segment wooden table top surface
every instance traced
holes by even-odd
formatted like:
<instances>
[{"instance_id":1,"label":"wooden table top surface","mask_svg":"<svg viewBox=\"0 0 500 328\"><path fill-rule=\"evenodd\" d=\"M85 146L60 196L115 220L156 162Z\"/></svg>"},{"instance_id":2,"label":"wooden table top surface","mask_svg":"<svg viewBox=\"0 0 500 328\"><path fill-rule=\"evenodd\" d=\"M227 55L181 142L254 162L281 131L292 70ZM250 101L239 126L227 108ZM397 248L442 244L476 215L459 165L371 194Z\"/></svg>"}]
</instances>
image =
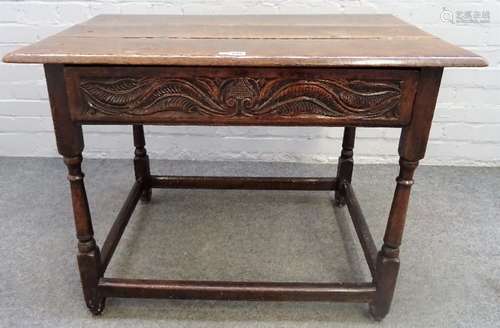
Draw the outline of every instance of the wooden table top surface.
<instances>
[{"instance_id":1,"label":"wooden table top surface","mask_svg":"<svg viewBox=\"0 0 500 328\"><path fill-rule=\"evenodd\" d=\"M476 54L446 42L391 15L308 15L210 16L126 15L100 15L86 22L79 24L46 39L8 54L4 58L4 62L27 63L136 65L203 65L226 66L297 66L422 67L477 66L487 66L486 60Z\"/></svg>"}]
</instances>

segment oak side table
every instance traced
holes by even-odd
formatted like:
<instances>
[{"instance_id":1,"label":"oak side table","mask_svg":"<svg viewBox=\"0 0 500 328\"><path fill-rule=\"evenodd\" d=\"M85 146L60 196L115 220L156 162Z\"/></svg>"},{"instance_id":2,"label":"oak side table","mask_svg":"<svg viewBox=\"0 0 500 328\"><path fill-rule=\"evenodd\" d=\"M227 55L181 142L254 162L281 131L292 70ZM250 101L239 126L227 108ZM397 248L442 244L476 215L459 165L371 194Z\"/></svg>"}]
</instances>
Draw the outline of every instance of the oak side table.
<instances>
[{"instance_id":1,"label":"oak side table","mask_svg":"<svg viewBox=\"0 0 500 328\"><path fill-rule=\"evenodd\" d=\"M414 172L420 159L424 157L443 68L451 66L487 66L483 58L439 39L390 15L248 16L138 16L103 15L74 26L58 34L4 56L4 62L44 64L58 150L68 168L78 245L78 262L85 301L92 314L101 314L107 297L280 301L337 301L369 303L372 316L379 321L387 314L392 300L399 268L399 251ZM106 269L138 201L150 201L152 188L270 189L335 191L335 201L338 206L347 205L373 279L365 283L346 283L189 281L126 279L105 276ZM150 174L149 161L145 146L143 124L185 125L344 126L343 142L336 178L161 176ZM95 241L81 167L83 144L82 124L124 124L133 126L135 183L100 249ZM384 127L401 129L399 148L400 167L382 248L377 250L352 187L353 153L356 127Z\"/></svg>"}]
</instances>

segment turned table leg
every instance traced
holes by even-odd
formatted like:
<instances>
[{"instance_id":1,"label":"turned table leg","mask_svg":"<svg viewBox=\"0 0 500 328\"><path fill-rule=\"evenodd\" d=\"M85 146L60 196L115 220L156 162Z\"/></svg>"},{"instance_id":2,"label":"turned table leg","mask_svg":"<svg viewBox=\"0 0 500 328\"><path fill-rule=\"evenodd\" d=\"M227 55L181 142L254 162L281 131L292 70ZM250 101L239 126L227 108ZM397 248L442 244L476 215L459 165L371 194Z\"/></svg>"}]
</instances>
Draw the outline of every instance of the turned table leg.
<instances>
[{"instance_id":1,"label":"turned table leg","mask_svg":"<svg viewBox=\"0 0 500 328\"><path fill-rule=\"evenodd\" d=\"M85 302L87 306L93 314L100 314L104 307L105 298L100 295L97 288L98 280L102 277L100 251L93 236L93 230L88 202L83 179L84 175L81 170L82 154L84 146L82 130L81 126L71 121L66 95L62 65L45 65L45 70L58 151L63 157L68 170L68 179L70 184L75 226L78 243L78 252L77 259Z\"/></svg>"},{"instance_id":2,"label":"turned table leg","mask_svg":"<svg viewBox=\"0 0 500 328\"><path fill-rule=\"evenodd\" d=\"M152 194L150 169L149 160L145 146L145 139L143 125L133 125L133 134L135 150L134 164L135 176L137 181L140 181L143 186L144 191L141 197L141 200L148 203L151 199Z\"/></svg>"},{"instance_id":3,"label":"turned table leg","mask_svg":"<svg viewBox=\"0 0 500 328\"><path fill-rule=\"evenodd\" d=\"M376 320L382 320L389 312L395 289L400 264L399 253L405 222L414 172L420 159L424 157L436 102L442 73L442 68L432 68L421 70L421 75L413 109L413 117L411 123L402 129L399 146L400 164L400 173L396 179L397 183L389 216L384 237L384 243L378 254L374 281L376 285L376 295L374 300L370 305L370 312Z\"/></svg>"},{"instance_id":4,"label":"turned table leg","mask_svg":"<svg viewBox=\"0 0 500 328\"><path fill-rule=\"evenodd\" d=\"M400 158L400 173L396 180L397 184L384 237L384 243L377 257L375 279L377 286L377 292L375 301L371 305L371 313L377 320L381 320L389 311L393 296L400 264L399 257L399 247L401 244L402 237L410 194L410 190L413 183L413 175L419 161L410 161Z\"/></svg>"},{"instance_id":5,"label":"turned table leg","mask_svg":"<svg viewBox=\"0 0 500 328\"><path fill-rule=\"evenodd\" d=\"M80 272L82 286L85 300L88 308L94 314L100 314L104 307L105 299L99 295L97 288L98 281L101 276L100 263L101 265L100 251L93 236L93 230L88 202L83 179L84 175L81 169L82 156L80 155L73 157L64 157L64 161L68 169L68 179L70 183L75 225L78 242L78 252L77 259Z\"/></svg>"},{"instance_id":6,"label":"turned table leg","mask_svg":"<svg viewBox=\"0 0 500 328\"><path fill-rule=\"evenodd\" d=\"M353 151L355 139L355 127L345 127L344 130L342 146L341 156L339 157L337 169L337 178L338 186L343 186L345 181L350 183L352 179L353 167ZM335 193L335 202L336 206L341 207L346 204L345 197L345 191L342 187L338 187Z\"/></svg>"}]
</instances>

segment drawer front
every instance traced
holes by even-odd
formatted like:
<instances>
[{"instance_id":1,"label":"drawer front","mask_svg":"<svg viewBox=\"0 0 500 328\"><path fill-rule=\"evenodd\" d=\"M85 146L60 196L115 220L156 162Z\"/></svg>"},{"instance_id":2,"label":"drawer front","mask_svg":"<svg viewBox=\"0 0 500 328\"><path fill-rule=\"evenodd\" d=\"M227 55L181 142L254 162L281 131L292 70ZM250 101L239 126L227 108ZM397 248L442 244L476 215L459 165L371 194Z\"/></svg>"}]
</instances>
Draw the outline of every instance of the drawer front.
<instances>
[{"instance_id":1,"label":"drawer front","mask_svg":"<svg viewBox=\"0 0 500 328\"><path fill-rule=\"evenodd\" d=\"M410 121L418 74L416 70L268 68L168 67L139 67L113 66L93 67L69 66L64 69L72 120L83 123L121 123L239 125L313 125L334 126L338 125L391 126L404 126Z\"/></svg>"}]
</instances>

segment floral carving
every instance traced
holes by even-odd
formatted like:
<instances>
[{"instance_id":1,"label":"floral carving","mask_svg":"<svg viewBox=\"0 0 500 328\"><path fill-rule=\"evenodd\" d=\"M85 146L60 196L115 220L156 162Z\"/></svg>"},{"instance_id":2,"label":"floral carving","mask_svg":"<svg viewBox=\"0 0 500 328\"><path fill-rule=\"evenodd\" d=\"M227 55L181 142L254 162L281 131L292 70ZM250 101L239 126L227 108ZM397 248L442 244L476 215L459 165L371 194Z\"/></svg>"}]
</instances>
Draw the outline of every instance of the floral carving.
<instances>
[{"instance_id":1,"label":"floral carving","mask_svg":"<svg viewBox=\"0 0 500 328\"><path fill-rule=\"evenodd\" d=\"M277 79L243 77L222 79L218 78L195 78L191 79L177 78L145 77L147 78L82 79L80 88L84 98L84 111L90 115L153 115L159 112L172 112L188 114L221 117L235 117L276 116L280 117L303 116L350 117L398 119L401 99L401 81L380 82L359 80L295 79Z\"/></svg>"}]
</instances>

